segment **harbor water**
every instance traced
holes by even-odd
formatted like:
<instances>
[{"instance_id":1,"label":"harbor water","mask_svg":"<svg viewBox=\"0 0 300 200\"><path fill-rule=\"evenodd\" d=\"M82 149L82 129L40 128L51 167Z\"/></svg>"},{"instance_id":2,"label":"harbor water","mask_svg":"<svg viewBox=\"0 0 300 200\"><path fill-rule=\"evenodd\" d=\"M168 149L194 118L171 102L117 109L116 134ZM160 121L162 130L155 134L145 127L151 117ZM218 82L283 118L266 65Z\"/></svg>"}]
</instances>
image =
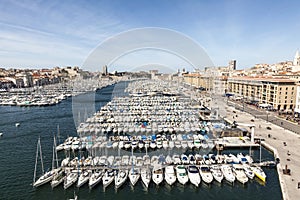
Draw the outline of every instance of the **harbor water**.
<instances>
[{"instance_id":1,"label":"harbor water","mask_svg":"<svg viewBox=\"0 0 300 200\"><path fill-rule=\"evenodd\" d=\"M172 187L164 183L157 187L152 181L147 191L140 180L133 189L128 181L116 191L113 186L109 186L104 192L101 183L90 191L87 184L78 189L75 185L64 191L62 184L52 190L50 184L46 184L37 188L32 187L34 169L36 152L36 145L38 137L40 137L44 164L45 169L51 168L52 156L53 135L57 133L57 127L59 126L61 141L69 136L76 136L76 120L83 120L92 114L90 110L82 109L79 116L73 118L72 109L72 99L70 98L54 106L44 107L26 107L0 106L0 131L3 135L0 139L0 199L65 199L72 198L75 192L79 199L162 199L166 200L171 199L244 199L269 199L276 200L282 198L277 172L275 168L263 168L267 176L267 181L265 184L256 179L251 180L244 185L236 182L232 185L225 181L221 184L214 182L210 185L201 182L200 186L196 187L191 184L183 186L176 182ZM127 85L122 83L118 85L109 86L95 92L95 102L94 100L96 110L111 100L113 88L117 87L122 90ZM272 153L262 148L262 160L273 160ZM249 149L224 150L224 153L236 153L243 152L248 153ZM255 160L259 160L259 149L252 150ZM94 94L90 93L84 95L90 95L94 99ZM58 157L63 158L63 153L60 153ZM15 126L16 123L20 123L20 126Z\"/></svg>"}]
</instances>

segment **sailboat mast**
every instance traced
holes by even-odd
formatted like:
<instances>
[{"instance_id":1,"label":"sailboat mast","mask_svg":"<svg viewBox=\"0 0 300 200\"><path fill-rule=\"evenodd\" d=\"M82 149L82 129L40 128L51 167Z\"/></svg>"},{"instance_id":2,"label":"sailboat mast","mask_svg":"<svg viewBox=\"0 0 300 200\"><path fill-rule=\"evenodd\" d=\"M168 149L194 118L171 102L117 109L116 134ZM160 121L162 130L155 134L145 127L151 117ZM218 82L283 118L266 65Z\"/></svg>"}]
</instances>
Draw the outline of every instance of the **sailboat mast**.
<instances>
[{"instance_id":1,"label":"sailboat mast","mask_svg":"<svg viewBox=\"0 0 300 200\"><path fill-rule=\"evenodd\" d=\"M38 138L36 153L35 166L34 172L33 183L35 182L36 176L37 164L38 156L39 144L39 140Z\"/></svg>"},{"instance_id":2,"label":"sailboat mast","mask_svg":"<svg viewBox=\"0 0 300 200\"><path fill-rule=\"evenodd\" d=\"M261 162L261 138L260 140L260 164Z\"/></svg>"},{"instance_id":3,"label":"sailboat mast","mask_svg":"<svg viewBox=\"0 0 300 200\"><path fill-rule=\"evenodd\" d=\"M58 142L60 145L60 136L59 123L57 126L57 134ZM56 145L56 144L55 143L55 145Z\"/></svg>"},{"instance_id":4,"label":"sailboat mast","mask_svg":"<svg viewBox=\"0 0 300 200\"><path fill-rule=\"evenodd\" d=\"M53 153L52 158L52 171L55 167L54 166L55 152L54 153L55 149L55 146L53 144L53 151L52 155Z\"/></svg>"},{"instance_id":5,"label":"sailboat mast","mask_svg":"<svg viewBox=\"0 0 300 200\"><path fill-rule=\"evenodd\" d=\"M56 166L58 169L59 166L58 161L58 157L56 147L56 140L54 136L54 144L55 144L54 148L56 161Z\"/></svg>"},{"instance_id":6,"label":"sailboat mast","mask_svg":"<svg viewBox=\"0 0 300 200\"><path fill-rule=\"evenodd\" d=\"M42 173L44 174L44 170L43 161L42 151L40 141L40 137L39 139L39 143L38 141L40 153L40 157L42 169Z\"/></svg>"}]
</instances>

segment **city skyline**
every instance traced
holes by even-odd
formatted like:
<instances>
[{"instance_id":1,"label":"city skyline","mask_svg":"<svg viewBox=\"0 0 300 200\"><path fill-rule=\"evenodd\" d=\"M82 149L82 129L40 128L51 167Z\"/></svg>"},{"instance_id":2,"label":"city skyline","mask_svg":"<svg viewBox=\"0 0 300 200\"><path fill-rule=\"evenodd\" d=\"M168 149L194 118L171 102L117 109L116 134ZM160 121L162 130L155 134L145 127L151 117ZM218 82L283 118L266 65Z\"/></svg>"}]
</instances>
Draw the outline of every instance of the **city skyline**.
<instances>
[{"instance_id":1,"label":"city skyline","mask_svg":"<svg viewBox=\"0 0 300 200\"><path fill-rule=\"evenodd\" d=\"M87 3L81 0L75 4L71 1L32 2L11 1L0 3L0 18L1 58L0 66L22 68L63 66L72 65L81 66L90 53L102 42L108 38L125 31L138 28L149 27L159 27L177 31L191 38L203 48L217 67L227 65L229 60L236 59L238 69L251 67L257 63L274 63L287 60L292 60L295 53L299 46L297 42L297 34L300 29L298 21L300 14L296 11L300 4L296 1L287 2L279 1L266 1L262 2L256 1L215 1L211 2L189 1L185 2L177 1L132 1L128 2L116 1L91 1ZM118 60L114 64L121 66L135 65L139 66L151 63L157 63L172 66L186 66L186 62L173 55L168 55L164 52L155 52L147 50L133 53Z\"/></svg>"}]
</instances>

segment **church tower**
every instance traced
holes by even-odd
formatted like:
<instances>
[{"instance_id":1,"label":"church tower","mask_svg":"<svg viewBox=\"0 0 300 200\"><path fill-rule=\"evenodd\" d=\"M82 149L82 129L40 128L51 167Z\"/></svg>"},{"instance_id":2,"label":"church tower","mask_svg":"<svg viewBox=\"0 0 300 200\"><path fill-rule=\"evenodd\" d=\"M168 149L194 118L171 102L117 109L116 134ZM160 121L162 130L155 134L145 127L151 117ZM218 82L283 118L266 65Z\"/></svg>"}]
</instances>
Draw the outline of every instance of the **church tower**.
<instances>
[{"instance_id":1,"label":"church tower","mask_svg":"<svg viewBox=\"0 0 300 200\"><path fill-rule=\"evenodd\" d=\"M296 66L300 66L300 55L298 50L297 50L294 58L293 65Z\"/></svg>"}]
</instances>

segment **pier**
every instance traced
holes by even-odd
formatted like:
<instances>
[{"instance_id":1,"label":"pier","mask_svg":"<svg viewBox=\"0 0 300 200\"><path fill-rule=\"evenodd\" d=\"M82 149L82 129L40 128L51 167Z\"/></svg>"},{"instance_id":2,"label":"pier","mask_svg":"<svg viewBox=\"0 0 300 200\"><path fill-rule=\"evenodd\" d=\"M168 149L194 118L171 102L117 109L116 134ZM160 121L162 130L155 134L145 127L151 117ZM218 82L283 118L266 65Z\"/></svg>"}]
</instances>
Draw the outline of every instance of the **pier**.
<instances>
[{"instance_id":1,"label":"pier","mask_svg":"<svg viewBox=\"0 0 300 200\"><path fill-rule=\"evenodd\" d=\"M256 136L263 139L262 145L274 153L274 157L279 159L281 161L277 166L277 170L281 187L283 198L284 200L295 199L300 199L300 189L298 185L300 181L300 169L299 171L300 161L299 163L300 157L299 146L300 136L294 133L279 126L258 118L247 113L239 110L232 107L228 107L229 112L234 112L239 116L238 122L245 123L254 123L256 127ZM290 171L290 175L283 173L286 166ZM271 126L271 130L266 128ZM230 113L227 113L227 115L231 115Z\"/></svg>"}]
</instances>

